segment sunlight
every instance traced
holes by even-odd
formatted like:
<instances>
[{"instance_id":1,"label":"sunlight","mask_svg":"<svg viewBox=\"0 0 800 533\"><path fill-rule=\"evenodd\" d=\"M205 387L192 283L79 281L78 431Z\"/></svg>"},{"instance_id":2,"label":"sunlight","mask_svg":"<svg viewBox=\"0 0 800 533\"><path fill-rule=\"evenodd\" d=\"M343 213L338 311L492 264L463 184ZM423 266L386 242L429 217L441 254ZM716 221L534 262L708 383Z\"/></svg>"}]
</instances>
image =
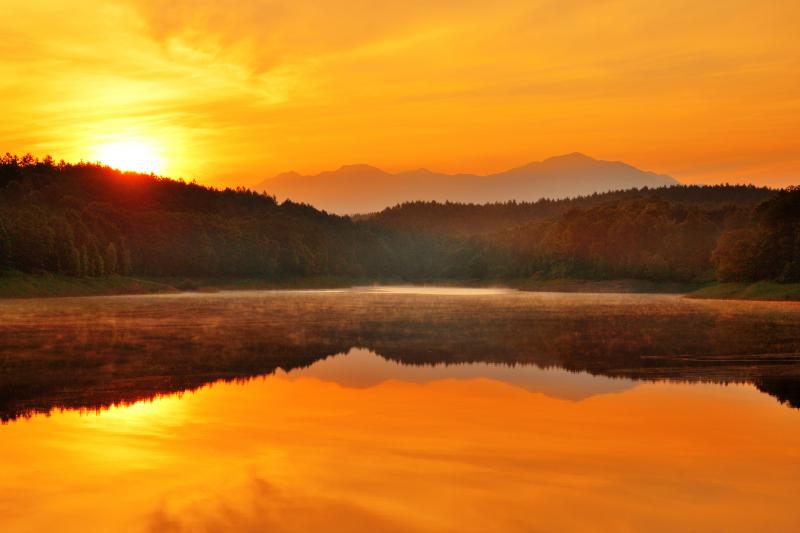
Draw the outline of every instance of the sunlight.
<instances>
[{"instance_id":1,"label":"sunlight","mask_svg":"<svg viewBox=\"0 0 800 533\"><path fill-rule=\"evenodd\" d=\"M157 150L151 143L135 141L122 141L101 145L97 147L95 159L101 163L120 170L148 173L162 173L163 163Z\"/></svg>"}]
</instances>

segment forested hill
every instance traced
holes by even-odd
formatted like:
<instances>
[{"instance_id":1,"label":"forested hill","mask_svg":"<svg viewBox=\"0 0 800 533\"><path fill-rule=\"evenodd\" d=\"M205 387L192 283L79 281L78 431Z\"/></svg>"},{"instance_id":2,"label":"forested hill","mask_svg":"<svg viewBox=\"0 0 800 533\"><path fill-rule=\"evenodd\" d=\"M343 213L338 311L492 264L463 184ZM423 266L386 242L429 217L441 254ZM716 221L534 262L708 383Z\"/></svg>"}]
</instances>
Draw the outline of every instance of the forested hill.
<instances>
[{"instance_id":1,"label":"forested hill","mask_svg":"<svg viewBox=\"0 0 800 533\"><path fill-rule=\"evenodd\" d=\"M6 155L0 159L0 272L55 273L78 277L100 277L114 274L159 277L215 277L275 280L325 275L371 280L412 281L544 279L569 277L593 279L637 278L657 281L750 280L800 281L800 188L778 191L745 186L696 187L692 186L622 191L567 200L480 205L421 203L405 204L370 217L354 219L327 214L310 206L289 202L277 203L273 197L246 190L220 190L154 176L121 172L93 164L64 164Z\"/></svg>"},{"instance_id":2,"label":"forested hill","mask_svg":"<svg viewBox=\"0 0 800 533\"><path fill-rule=\"evenodd\" d=\"M623 191L561 201L475 205L420 203L398 206L366 220L367 224L435 236L457 238L473 244L469 254L462 253L459 261L449 262L450 274L458 277L496 279L553 278L681 280L686 281L716 278L722 281L776 280L782 282L800 282L800 188L794 187L779 191L749 186L689 186Z\"/></svg>"},{"instance_id":3,"label":"forested hill","mask_svg":"<svg viewBox=\"0 0 800 533\"><path fill-rule=\"evenodd\" d=\"M543 199L533 202L510 202L479 204L424 202L407 202L376 213L362 216L358 220L368 220L375 224L388 227L434 232L457 236L468 236L486 234L503 231L535 221L553 219L575 209L588 209L606 204L637 201L660 201L690 206L704 210L714 210L733 206L752 207L774 196L776 191L772 189L750 185L722 185L712 186L683 185L654 188L630 189L557 200Z\"/></svg>"},{"instance_id":4,"label":"forested hill","mask_svg":"<svg viewBox=\"0 0 800 533\"><path fill-rule=\"evenodd\" d=\"M273 277L323 274L355 275L378 274L369 263L378 247L367 229L355 225L350 219L326 214L308 206L287 202L279 204L271 197L245 190L220 190L143 174L125 173L94 164L56 164L49 158L43 161L7 155L0 159L0 267L30 272L45 271L80 276L100 276L108 274L167 276L244 276Z\"/></svg>"},{"instance_id":5,"label":"forested hill","mask_svg":"<svg viewBox=\"0 0 800 533\"><path fill-rule=\"evenodd\" d=\"M480 279L543 279L566 278L603 279L633 278L655 280L693 281L716 278L722 281L744 281L761 280L800 281L800 188L778 191L748 186L680 186L671 188L634 190L588 196L571 200L478 205L423 203L404 204L364 219L366 225L441 239L456 239L471 246L461 246L447 265L446 275L457 278Z\"/></svg>"}]
</instances>

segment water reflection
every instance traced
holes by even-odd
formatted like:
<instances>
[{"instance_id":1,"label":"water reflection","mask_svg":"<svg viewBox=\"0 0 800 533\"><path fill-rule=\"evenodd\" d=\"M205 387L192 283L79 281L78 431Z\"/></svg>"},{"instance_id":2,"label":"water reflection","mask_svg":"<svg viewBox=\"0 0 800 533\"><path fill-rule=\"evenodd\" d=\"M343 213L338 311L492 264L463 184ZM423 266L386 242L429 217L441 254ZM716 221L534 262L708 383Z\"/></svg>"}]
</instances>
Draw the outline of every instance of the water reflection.
<instances>
[{"instance_id":1,"label":"water reflection","mask_svg":"<svg viewBox=\"0 0 800 533\"><path fill-rule=\"evenodd\" d=\"M534 365L511 365L496 363L460 363L452 364L438 363L426 365L407 365L388 360L368 350L355 348L346 353L321 359L307 367L286 372L279 369L278 375L287 375L291 380L309 376L353 388L370 388L389 381L399 381L423 384L445 380L463 380L486 379L506 383L531 392L539 392L551 397L578 401L595 395L623 391L635 386L636 380L592 375L587 372L572 372L557 368L541 368Z\"/></svg>"},{"instance_id":2,"label":"water reflection","mask_svg":"<svg viewBox=\"0 0 800 533\"><path fill-rule=\"evenodd\" d=\"M401 365L478 363L506 381L537 379L537 368L558 368L579 373L574 379L587 380L586 374L638 380L670 379L693 382L750 383L792 406L800 406L800 308L797 304L694 301L674 296L547 294L509 292L470 294L414 294L367 289L335 292L299 291L67 299L58 301L32 300L0 303L0 418L5 420L58 408L95 409L197 388L218 380L240 380L284 370L306 367L324 358L362 348ZM591 386L616 386L624 383L598 379ZM417 370L395 366L390 371L419 374ZM434 367L434 372L455 372L456 368Z\"/></svg>"},{"instance_id":3,"label":"water reflection","mask_svg":"<svg viewBox=\"0 0 800 533\"><path fill-rule=\"evenodd\" d=\"M369 531L415 531L648 530L793 531L800 516L795 499L800 472L800 411L787 409L747 385L647 383L612 394L599 394L577 401L554 398L491 379L449 379L420 382L388 380L363 388L292 373L236 384L217 384L180 397L173 396L85 415L71 411L0 426L0 454L4 458L0 500L4 531Z\"/></svg>"},{"instance_id":4,"label":"water reflection","mask_svg":"<svg viewBox=\"0 0 800 533\"><path fill-rule=\"evenodd\" d=\"M689 301L669 296L563 295L508 293L424 293L365 291L253 293L0 302L0 450L0 528L4 531L343 531L720 530L794 531L800 515L795 496L800 488L800 411L780 404L774 397L799 406L800 305Z\"/></svg>"}]
</instances>

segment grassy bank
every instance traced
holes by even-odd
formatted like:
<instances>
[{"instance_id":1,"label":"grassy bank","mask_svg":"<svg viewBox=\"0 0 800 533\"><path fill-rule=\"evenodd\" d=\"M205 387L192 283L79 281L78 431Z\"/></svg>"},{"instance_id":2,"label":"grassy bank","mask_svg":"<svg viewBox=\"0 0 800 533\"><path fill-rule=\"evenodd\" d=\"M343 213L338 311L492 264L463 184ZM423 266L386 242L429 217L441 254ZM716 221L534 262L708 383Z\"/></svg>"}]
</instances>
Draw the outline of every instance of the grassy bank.
<instances>
[{"instance_id":1,"label":"grassy bank","mask_svg":"<svg viewBox=\"0 0 800 533\"><path fill-rule=\"evenodd\" d=\"M341 288L362 285L368 285L376 283L372 280L333 276L312 276L300 278L272 279L274 280L252 278L184 278L180 277L160 278L145 278L153 283L166 284L180 291L195 292L215 292L225 290L266 290L321 289Z\"/></svg>"},{"instance_id":2,"label":"grassy bank","mask_svg":"<svg viewBox=\"0 0 800 533\"><path fill-rule=\"evenodd\" d=\"M800 301L800 283L779 283L763 281L755 283L719 283L696 290L687 295L689 298L708 299L732 299L778 301Z\"/></svg>"},{"instance_id":3,"label":"grassy bank","mask_svg":"<svg viewBox=\"0 0 800 533\"><path fill-rule=\"evenodd\" d=\"M90 277L80 278L49 274L34 275L17 272L1 272L0 277L0 298L70 297L76 296L128 294L149 294L188 291L193 292L215 292L225 290L327 289L378 284L389 285L410 285L411 283L398 280L376 280L329 276L319 276L278 280L215 278L137 278L118 276L96 278ZM549 280L518 279L488 281L466 280L429 280L419 285L486 287L505 287L534 292L632 293L686 294L692 298L767 300L785 300L800 301L800 284L782 284L770 282L761 282L752 284L736 283L707 284L697 283L659 282L632 279L606 280L557 279Z\"/></svg>"},{"instance_id":4,"label":"grassy bank","mask_svg":"<svg viewBox=\"0 0 800 533\"><path fill-rule=\"evenodd\" d=\"M1 272L0 277L0 298L66 297L76 296L125 294L147 294L163 292L175 292L176 288L169 285L152 281L120 276L113 276L98 278L90 277L80 278L51 274L34 275L17 272Z\"/></svg>"},{"instance_id":5,"label":"grassy bank","mask_svg":"<svg viewBox=\"0 0 800 533\"><path fill-rule=\"evenodd\" d=\"M149 294L171 292L215 292L225 290L276 290L340 288L378 284L387 285L411 285L410 282L395 279L377 280L330 276L317 276L276 280L254 279L162 277L138 278L115 276L98 278L88 277L79 278L52 274L28 274L17 272L1 272L0 277L0 298L70 297L76 296L128 294ZM661 293L687 293L699 288L698 284L652 282L644 280L617 280L599 281L568 279L542 280L518 279L485 281L471 280L427 280L417 285L488 287L505 287L537 292Z\"/></svg>"},{"instance_id":6,"label":"grassy bank","mask_svg":"<svg viewBox=\"0 0 800 533\"><path fill-rule=\"evenodd\" d=\"M544 292L573 292L596 293L650 293L683 294L697 290L705 284L693 282L659 282L647 280L635 279L601 280L567 279L537 280L525 279L510 281L509 286L527 291Z\"/></svg>"},{"instance_id":7,"label":"grassy bank","mask_svg":"<svg viewBox=\"0 0 800 533\"><path fill-rule=\"evenodd\" d=\"M91 296L133 294L148 294L178 292L214 292L225 290L313 289L336 288L372 284L373 281L329 276L323 276L278 280L210 278L137 278L120 276L100 277L74 277L50 274L29 274L12 271L0 272L0 298L25 298Z\"/></svg>"}]
</instances>

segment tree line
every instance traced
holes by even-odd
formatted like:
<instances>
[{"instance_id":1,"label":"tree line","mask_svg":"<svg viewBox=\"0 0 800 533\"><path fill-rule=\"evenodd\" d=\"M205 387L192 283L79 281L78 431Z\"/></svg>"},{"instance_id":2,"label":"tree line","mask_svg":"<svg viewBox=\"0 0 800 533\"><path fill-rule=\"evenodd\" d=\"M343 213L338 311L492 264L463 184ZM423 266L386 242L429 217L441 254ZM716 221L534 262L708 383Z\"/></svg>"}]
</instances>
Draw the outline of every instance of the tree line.
<instances>
[{"instance_id":1,"label":"tree line","mask_svg":"<svg viewBox=\"0 0 800 533\"><path fill-rule=\"evenodd\" d=\"M679 204L705 209L712 209L732 205L753 207L776 194L772 189L750 185L688 185L684 186L666 186L654 188L637 188L593 194L574 198L558 199L545 198L532 202L507 201L482 204L469 204L449 202L418 201L399 204L368 217L373 222L392 227L414 230L432 231L457 236L470 236L497 232L536 220L548 220L555 219L575 209L588 209L609 204L624 203L642 199L658 199L673 204Z\"/></svg>"},{"instance_id":2,"label":"tree line","mask_svg":"<svg viewBox=\"0 0 800 533\"><path fill-rule=\"evenodd\" d=\"M718 185L714 186L679 186L600 193L572 199L498 203L481 205L431 202L412 202L390 208L367 219L371 224L441 239L446 235L459 242L443 258L439 249L428 250L429 261L438 256L442 260L438 272L441 277L466 279L553 278L615 279L634 278L658 281L742 281L773 280L783 282L800 281L800 187L777 190L749 185Z\"/></svg>"},{"instance_id":3,"label":"tree line","mask_svg":"<svg viewBox=\"0 0 800 533\"><path fill-rule=\"evenodd\" d=\"M750 186L683 186L610 192L572 199L478 205L428 202L405 203L374 215L354 218L332 215L308 206L239 188L222 190L151 175L117 171L94 163L71 164L7 154L0 158L0 269L82 276L114 275L284 278L323 275L414 281L575 277L592 279L633 278L688 281L716 278L725 281L772 280L800 282L800 188L778 191Z\"/></svg>"},{"instance_id":4,"label":"tree line","mask_svg":"<svg viewBox=\"0 0 800 533\"><path fill-rule=\"evenodd\" d=\"M355 224L350 219L326 214L307 206L290 202L278 204L273 197L242 189L219 190L149 175L121 172L99 165L86 163L70 164L5 155L0 161L0 259L3 267L27 272L51 272L79 276L101 276L110 274L160 276L226 276L285 277L330 274L349 276L377 275L379 265L373 264L375 243L369 229Z\"/></svg>"}]
</instances>

